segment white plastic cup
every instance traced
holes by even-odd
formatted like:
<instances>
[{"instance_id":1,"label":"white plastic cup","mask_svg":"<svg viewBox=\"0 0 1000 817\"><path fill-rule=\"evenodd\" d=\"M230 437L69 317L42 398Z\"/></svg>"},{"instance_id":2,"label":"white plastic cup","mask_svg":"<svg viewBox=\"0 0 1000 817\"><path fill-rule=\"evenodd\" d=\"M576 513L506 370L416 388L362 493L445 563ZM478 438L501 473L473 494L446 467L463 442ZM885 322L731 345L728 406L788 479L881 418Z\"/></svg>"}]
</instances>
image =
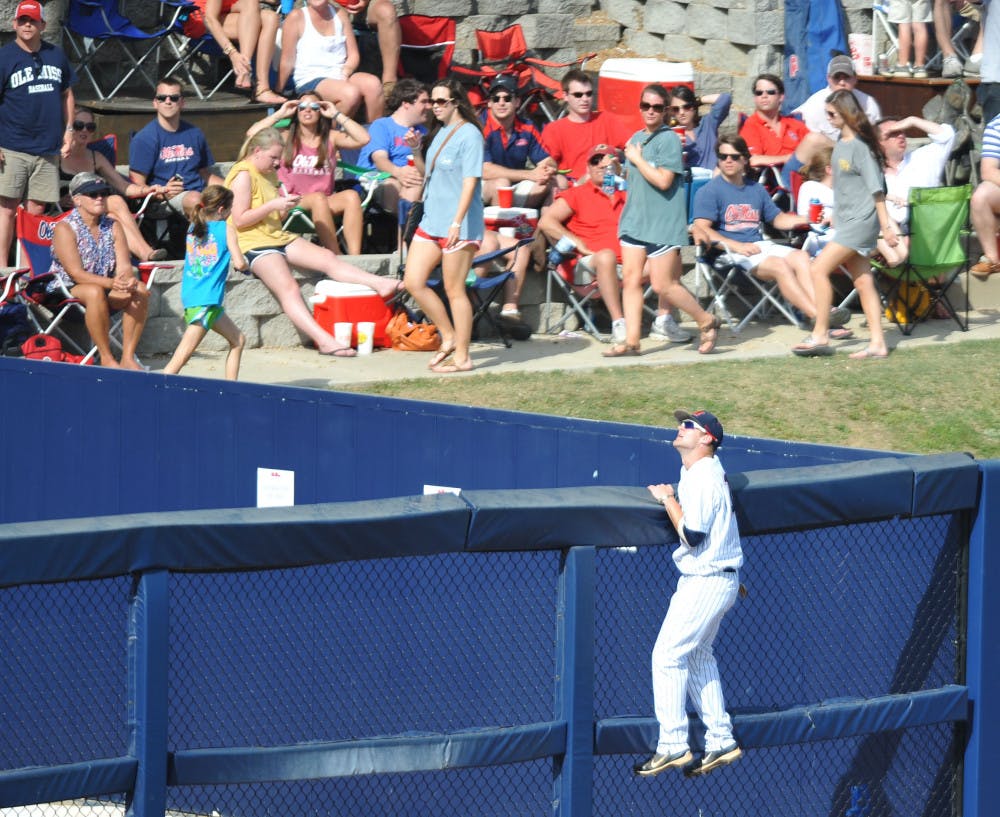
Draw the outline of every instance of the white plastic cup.
<instances>
[{"instance_id":1,"label":"white plastic cup","mask_svg":"<svg viewBox=\"0 0 1000 817\"><path fill-rule=\"evenodd\" d=\"M375 327L374 322L359 322L357 325L357 351L359 355L367 355L372 353Z\"/></svg>"},{"instance_id":2,"label":"white plastic cup","mask_svg":"<svg viewBox=\"0 0 1000 817\"><path fill-rule=\"evenodd\" d=\"M334 336L338 342L346 346L351 346L353 327L353 323L347 322L336 322L334 325Z\"/></svg>"}]
</instances>

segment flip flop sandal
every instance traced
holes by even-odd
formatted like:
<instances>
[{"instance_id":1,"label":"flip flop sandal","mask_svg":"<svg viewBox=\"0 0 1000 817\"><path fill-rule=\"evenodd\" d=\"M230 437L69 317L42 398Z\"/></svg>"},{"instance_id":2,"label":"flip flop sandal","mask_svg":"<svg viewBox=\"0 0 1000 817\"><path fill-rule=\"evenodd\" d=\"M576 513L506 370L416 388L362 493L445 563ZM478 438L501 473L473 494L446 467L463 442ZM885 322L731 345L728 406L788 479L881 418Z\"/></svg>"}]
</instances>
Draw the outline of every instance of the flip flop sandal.
<instances>
[{"instance_id":1,"label":"flip flop sandal","mask_svg":"<svg viewBox=\"0 0 1000 817\"><path fill-rule=\"evenodd\" d=\"M889 357L888 352L884 353L878 353L874 352L869 348L865 348L865 349L855 352L849 355L849 358L855 360L883 360Z\"/></svg>"},{"instance_id":2,"label":"flip flop sandal","mask_svg":"<svg viewBox=\"0 0 1000 817\"><path fill-rule=\"evenodd\" d=\"M446 360L452 356L455 350L454 346L446 348L442 347L434 354L428 364L428 368L433 370L434 367L442 365Z\"/></svg>"},{"instance_id":3,"label":"flip flop sandal","mask_svg":"<svg viewBox=\"0 0 1000 817\"><path fill-rule=\"evenodd\" d=\"M826 343L817 342L812 336L807 336L807 338L791 349L795 355L803 357L813 357L828 356L834 354L834 350Z\"/></svg>"},{"instance_id":4,"label":"flip flop sandal","mask_svg":"<svg viewBox=\"0 0 1000 817\"><path fill-rule=\"evenodd\" d=\"M641 352L640 347L636 345L624 344L617 344L610 349L602 353L602 356L606 358L613 358L625 356L640 356Z\"/></svg>"},{"instance_id":5,"label":"flip flop sandal","mask_svg":"<svg viewBox=\"0 0 1000 817\"><path fill-rule=\"evenodd\" d=\"M715 348L718 341L718 332L722 325L721 321L717 316L713 318L712 324L708 328L700 330L700 342L698 349L698 354L710 354Z\"/></svg>"},{"instance_id":6,"label":"flip flop sandal","mask_svg":"<svg viewBox=\"0 0 1000 817\"><path fill-rule=\"evenodd\" d=\"M846 340L854 337L853 331L846 328L840 327L829 330L829 337L833 340Z\"/></svg>"}]
</instances>

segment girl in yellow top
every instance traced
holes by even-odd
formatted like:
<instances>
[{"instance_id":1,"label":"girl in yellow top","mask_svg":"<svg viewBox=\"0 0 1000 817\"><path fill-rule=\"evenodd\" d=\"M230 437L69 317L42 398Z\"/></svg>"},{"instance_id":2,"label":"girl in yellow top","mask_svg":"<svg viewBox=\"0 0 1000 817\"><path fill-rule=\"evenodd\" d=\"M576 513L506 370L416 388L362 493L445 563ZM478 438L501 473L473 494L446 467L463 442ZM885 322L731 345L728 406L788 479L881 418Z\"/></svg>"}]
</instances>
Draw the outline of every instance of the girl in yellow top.
<instances>
[{"instance_id":1,"label":"girl in yellow top","mask_svg":"<svg viewBox=\"0 0 1000 817\"><path fill-rule=\"evenodd\" d=\"M291 273L291 266L320 271L334 280L368 286L385 299L393 298L402 286L401 282L364 271L348 263L330 251L281 228L287 212L300 201L297 195L278 195L275 173L281 162L283 143L280 133L272 128L264 128L246 141L225 182L234 194L231 219L236 228L239 246L246 258L251 272L267 286L297 329L312 339L320 353L342 357L354 356L354 350L338 341L317 324L304 301Z\"/></svg>"}]
</instances>

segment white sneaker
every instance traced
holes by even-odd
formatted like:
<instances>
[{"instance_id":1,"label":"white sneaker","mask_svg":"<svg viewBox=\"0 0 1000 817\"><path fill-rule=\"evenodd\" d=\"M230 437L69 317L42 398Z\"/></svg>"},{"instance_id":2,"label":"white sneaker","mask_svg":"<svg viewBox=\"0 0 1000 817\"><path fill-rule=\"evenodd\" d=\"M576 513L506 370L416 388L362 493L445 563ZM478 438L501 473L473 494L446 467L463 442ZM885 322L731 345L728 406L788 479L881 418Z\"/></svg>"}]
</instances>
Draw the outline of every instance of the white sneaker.
<instances>
[{"instance_id":1,"label":"white sneaker","mask_svg":"<svg viewBox=\"0 0 1000 817\"><path fill-rule=\"evenodd\" d=\"M626 341L626 325L624 319L619 319L612 322L612 339L615 344L624 344Z\"/></svg>"},{"instance_id":2,"label":"white sneaker","mask_svg":"<svg viewBox=\"0 0 1000 817\"><path fill-rule=\"evenodd\" d=\"M943 58L942 65L941 76L945 78L952 78L962 76L963 72L963 65L960 59L954 55L948 55Z\"/></svg>"},{"instance_id":3,"label":"white sneaker","mask_svg":"<svg viewBox=\"0 0 1000 817\"><path fill-rule=\"evenodd\" d=\"M657 337L664 338L672 342L678 343L689 342L693 338L692 334L678 325L671 314L657 316L653 323L649 333L651 337Z\"/></svg>"}]
</instances>

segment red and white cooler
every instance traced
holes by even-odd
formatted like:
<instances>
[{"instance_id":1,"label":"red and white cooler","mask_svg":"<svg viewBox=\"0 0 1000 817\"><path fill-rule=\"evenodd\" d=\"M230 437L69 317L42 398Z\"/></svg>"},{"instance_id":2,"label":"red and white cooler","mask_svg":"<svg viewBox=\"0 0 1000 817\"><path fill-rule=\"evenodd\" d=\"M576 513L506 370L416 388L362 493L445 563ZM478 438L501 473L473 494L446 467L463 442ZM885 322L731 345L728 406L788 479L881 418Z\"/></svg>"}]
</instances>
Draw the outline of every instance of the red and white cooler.
<instances>
[{"instance_id":1,"label":"red and white cooler","mask_svg":"<svg viewBox=\"0 0 1000 817\"><path fill-rule=\"evenodd\" d=\"M623 118L635 131L644 127L638 108L643 87L650 84L660 84L669 89L683 84L694 90L694 70L691 62L670 62L649 58L614 58L606 60L600 68L598 82L598 109L616 114Z\"/></svg>"},{"instance_id":2,"label":"red and white cooler","mask_svg":"<svg viewBox=\"0 0 1000 817\"><path fill-rule=\"evenodd\" d=\"M371 322L375 323L374 346L381 347L388 347L392 345L385 332L386 326L393 313L391 309L376 292L367 286L330 280L324 280L317 283L314 294L309 300L313 307L314 317L318 324L326 331L333 335L335 322L353 323L351 344L357 346L357 324L363 322Z\"/></svg>"}]
</instances>

